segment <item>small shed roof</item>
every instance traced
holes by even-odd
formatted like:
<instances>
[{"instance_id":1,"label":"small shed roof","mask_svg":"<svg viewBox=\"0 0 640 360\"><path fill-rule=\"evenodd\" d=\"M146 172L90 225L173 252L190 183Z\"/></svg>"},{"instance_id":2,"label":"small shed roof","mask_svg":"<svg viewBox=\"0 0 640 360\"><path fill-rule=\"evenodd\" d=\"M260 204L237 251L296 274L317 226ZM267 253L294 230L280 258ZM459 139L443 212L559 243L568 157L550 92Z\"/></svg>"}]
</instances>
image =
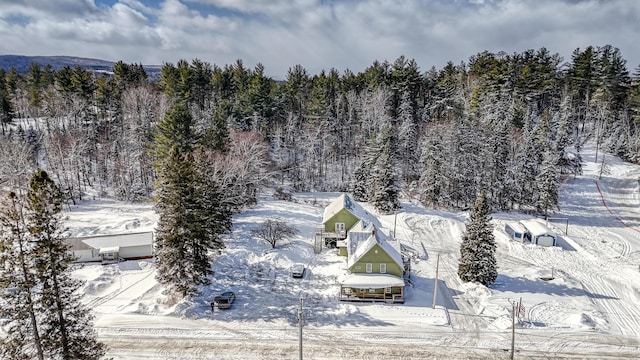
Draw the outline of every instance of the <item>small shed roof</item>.
<instances>
[{"instance_id":1,"label":"small shed roof","mask_svg":"<svg viewBox=\"0 0 640 360\"><path fill-rule=\"evenodd\" d=\"M342 285L345 286L357 288L382 288L398 286L404 286L404 280L395 276L388 274L350 274L344 278L341 282Z\"/></svg>"},{"instance_id":2,"label":"small shed roof","mask_svg":"<svg viewBox=\"0 0 640 360\"><path fill-rule=\"evenodd\" d=\"M519 221L529 232L532 236L547 235L551 235L555 237L555 233L542 223L534 219L535 220L525 220Z\"/></svg>"},{"instance_id":3,"label":"small shed roof","mask_svg":"<svg viewBox=\"0 0 640 360\"><path fill-rule=\"evenodd\" d=\"M525 228L521 223L515 222L508 222L504 225L509 227L512 229L517 232L523 233L526 229Z\"/></svg>"}]
</instances>

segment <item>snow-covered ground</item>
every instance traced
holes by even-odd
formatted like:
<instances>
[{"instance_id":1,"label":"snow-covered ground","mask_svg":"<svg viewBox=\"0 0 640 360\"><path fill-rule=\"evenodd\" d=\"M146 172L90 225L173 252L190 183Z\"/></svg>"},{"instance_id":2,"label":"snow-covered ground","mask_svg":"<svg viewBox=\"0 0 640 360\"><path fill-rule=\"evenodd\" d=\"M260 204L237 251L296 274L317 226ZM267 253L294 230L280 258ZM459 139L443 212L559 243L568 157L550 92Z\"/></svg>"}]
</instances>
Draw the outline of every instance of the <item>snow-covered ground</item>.
<instances>
[{"instance_id":1,"label":"snow-covered ground","mask_svg":"<svg viewBox=\"0 0 640 360\"><path fill-rule=\"evenodd\" d=\"M312 248L314 227L321 222L322 209L339 194L296 193L294 202L276 201L264 195L257 206L235 217L233 233L227 238L228 247L216 255L212 285L201 288L201 296L183 299L167 296L156 282L153 260L123 262L111 265L86 264L75 269L75 274L86 281L84 301L95 311L98 335L110 348L108 355L114 359L285 359L298 358L299 338L297 311L301 296L304 300L303 355L308 359L471 358L510 358L513 303L521 300L524 308L515 332L516 358L637 358L640 354L640 204L638 186L639 168L607 155L609 172L598 179L600 168L595 162L595 151L587 147L583 152L585 162L584 175L568 180L560 192L560 209L552 217L569 219L568 235L563 221L550 223L561 235L557 247L542 247L510 241L503 229L505 222L531 218L517 213L493 214L498 251L499 278L491 287L460 282L456 275L460 241L466 214L434 211L407 200L397 215L379 217L384 227L417 254L412 263L412 285L407 287L405 304L339 303L337 281L345 272L346 260L329 248L316 255ZM97 199L72 207L65 217L73 236L145 231L152 230L157 220L151 204L127 204ZM298 237L271 249L269 245L250 236L251 229L265 219L279 217L301 230ZM211 310L210 303L215 295L230 290L238 296L230 310ZM300 261L309 267L303 279L291 278L288 267ZM438 258L438 289L434 308L434 288Z\"/></svg>"}]
</instances>

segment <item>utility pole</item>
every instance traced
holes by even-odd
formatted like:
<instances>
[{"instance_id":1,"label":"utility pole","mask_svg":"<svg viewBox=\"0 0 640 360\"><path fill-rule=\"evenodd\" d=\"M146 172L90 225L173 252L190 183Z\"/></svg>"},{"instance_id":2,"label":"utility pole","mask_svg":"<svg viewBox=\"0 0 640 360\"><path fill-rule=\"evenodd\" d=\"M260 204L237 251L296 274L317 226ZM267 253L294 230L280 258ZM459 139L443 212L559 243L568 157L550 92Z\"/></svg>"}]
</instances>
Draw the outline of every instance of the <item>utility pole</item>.
<instances>
[{"instance_id":1,"label":"utility pole","mask_svg":"<svg viewBox=\"0 0 640 360\"><path fill-rule=\"evenodd\" d=\"M303 323L303 299L302 294L300 294L298 314L299 328L299 360L303 360L303 347L302 343Z\"/></svg>"},{"instance_id":2,"label":"utility pole","mask_svg":"<svg viewBox=\"0 0 640 360\"><path fill-rule=\"evenodd\" d=\"M515 331L515 320L516 308L516 304L514 301L512 304L512 330L511 349L511 354L510 359L512 360L514 359L514 355Z\"/></svg>"},{"instance_id":3,"label":"utility pole","mask_svg":"<svg viewBox=\"0 0 640 360\"><path fill-rule=\"evenodd\" d=\"M440 255L438 252L437 256L436 273L434 287L434 292L432 308L435 309L436 305L437 289L438 285L439 267L439 261Z\"/></svg>"},{"instance_id":4,"label":"utility pole","mask_svg":"<svg viewBox=\"0 0 640 360\"><path fill-rule=\"evenodd\" d=\"M394 240L396 240L396 232L397 216L398 211L396 208L394 211L394 236L393 234Z\"/></svg>"}]
</instances>

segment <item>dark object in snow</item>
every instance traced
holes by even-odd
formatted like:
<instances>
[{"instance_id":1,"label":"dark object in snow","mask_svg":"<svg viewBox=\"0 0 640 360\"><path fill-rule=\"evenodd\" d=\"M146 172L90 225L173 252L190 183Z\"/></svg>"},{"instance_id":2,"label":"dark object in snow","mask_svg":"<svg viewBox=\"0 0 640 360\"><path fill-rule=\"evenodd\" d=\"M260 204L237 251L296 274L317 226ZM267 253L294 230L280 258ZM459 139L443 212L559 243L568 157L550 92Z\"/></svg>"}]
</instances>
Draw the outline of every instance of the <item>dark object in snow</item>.
<instances>
[{"instance_id":1,"label":"dark object in snow","mask_svg":"<svg viewBox=\"0 0 640 360\"><path fill-rule=\"evenodd\" d=\"M225 292L220 295L215 297L213 302L211 304L212 308L212 312L216 306L220 309L228 309L230 308L232 303L235 301L236 297L234 293L229 291L230 292Z\"/></svg>"}]
</instances>

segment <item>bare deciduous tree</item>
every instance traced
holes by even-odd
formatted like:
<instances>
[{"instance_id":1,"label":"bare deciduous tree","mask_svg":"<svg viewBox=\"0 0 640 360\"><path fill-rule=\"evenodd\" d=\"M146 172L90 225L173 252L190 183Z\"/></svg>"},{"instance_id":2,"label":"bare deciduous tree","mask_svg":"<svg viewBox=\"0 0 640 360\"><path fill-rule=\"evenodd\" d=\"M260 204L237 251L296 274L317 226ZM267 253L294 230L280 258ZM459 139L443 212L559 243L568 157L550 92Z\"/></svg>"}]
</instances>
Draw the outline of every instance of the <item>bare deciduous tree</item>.
<instances>
[{"instance_id":1,"label":"bare deciduous tree","mask_svg":"<svg viewBox=\"0 0 640 360\"><path fill-rule=\"evenodd\" d=\"M287 238L295 236L298 232L296 228L279 219L268 219L250 232L251 234L269 243L274 249L277 243Z\"/></svg>"},{"instance_id":2,"label":"bare deciduous tree","mask_svg":"<svg viewBox=\"0 0 640 360\"><path fill-rule=\"evenodd\" d=\"M247 204L256 203L256 191L266 183L271 176L268 145L258 133L248 132L240 132L230 131L229 152L223 155L216 152L209 152L207 161L211 164L211 173L215 175L219 184L225 190L223 203L236 210Z\"/></svg>"}]
</instances>

